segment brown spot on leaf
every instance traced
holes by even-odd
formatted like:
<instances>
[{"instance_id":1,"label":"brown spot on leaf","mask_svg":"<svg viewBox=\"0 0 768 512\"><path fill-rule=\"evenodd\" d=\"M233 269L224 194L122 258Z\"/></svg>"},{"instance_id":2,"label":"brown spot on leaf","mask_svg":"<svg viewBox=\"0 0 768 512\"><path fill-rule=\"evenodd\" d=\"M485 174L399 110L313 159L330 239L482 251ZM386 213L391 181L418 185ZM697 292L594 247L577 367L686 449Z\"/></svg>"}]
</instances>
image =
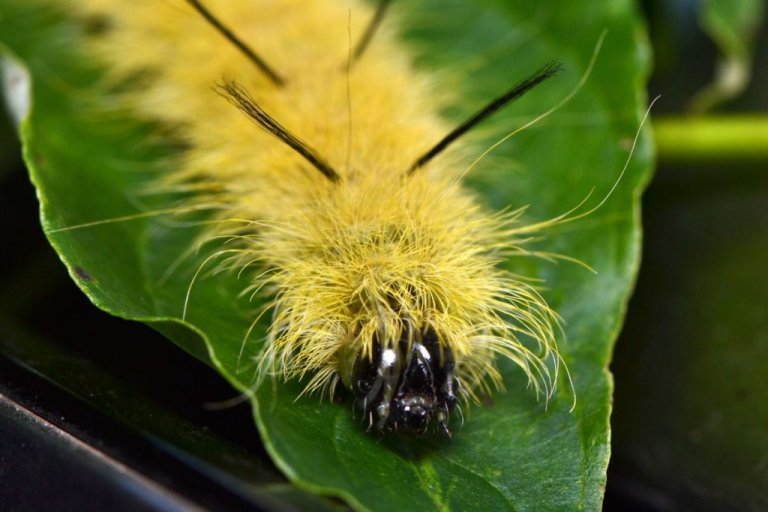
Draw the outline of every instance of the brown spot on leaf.
<instances>
[{"instance_id":1,"label":"brown spot on leaf","mask_svg":"<svg viewBox=\"0 0 768 512\"><path fill-rule=\"evenodd\" d=\"M81 267L75 267L74 271L76 276L81 280L86 282L90 282L94 279L93 278L86 270Z\"/></svg>"}]
</instances>

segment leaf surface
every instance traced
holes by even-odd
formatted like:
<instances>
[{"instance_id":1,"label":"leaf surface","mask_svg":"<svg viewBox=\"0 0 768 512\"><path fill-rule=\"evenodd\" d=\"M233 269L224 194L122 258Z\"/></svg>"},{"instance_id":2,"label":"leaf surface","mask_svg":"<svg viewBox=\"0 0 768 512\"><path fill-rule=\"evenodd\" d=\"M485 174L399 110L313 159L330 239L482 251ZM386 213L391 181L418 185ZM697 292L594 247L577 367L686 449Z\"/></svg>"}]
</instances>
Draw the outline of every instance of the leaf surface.
<instances>
[{"instance_id":1,"label":"leaf surface","mask_svg":"<svg viewBox=\"0 0 768 512\"><path fill-rule=\"evenodd\" d=\"M380 440L353 416L349 401L333 402L298 396L302 383L267 383L257 390L253 408L263 441L275 462L297 485L321 493L339 496L356 508L375 510L473 510L600 510L609 454L609 422L612 382L607 366L637 269L640 237L638 196L650 176L652 152L648 138L643 135L624 176L603 206L584 218L548 231L536 249L573 257L596 269L594 274L577 264L524 258L504 263L518 272L545 280L544 296L563 318L566 337L560 348L572 376L577 399L576 407L564 376L557 396L546 404L536 399L517 367L502 363L506 392L497 393L485 404L465 408L463 426L456 425L452 441L391 436ZM33 111L21 127L26 161L39 194L43 228L75 280L96 305L115 315L146 322L216 369L238 389L251 389L254 361L239 354L245 334L258 312L258 305L237 297L245 282L230 274L203 275L195 284L184 320L181 315L188 286L204 255L179 259L191 246L198 228L171 215L153 215L177 205L177 198L140 194L175 155L171 147L147 147L145 140L151 125L124 112L103 113L108 98L93 95L93 83L100 73L99 65L72 47L77 31L65 14L12 0L1 0L0 40L29 68L33 81ZM445 87L459 98L444 114L458 122L550 60L562 61L565 72L492 118L471 135L481 150L555 105L576 89L603 31L608 33L592 73L571 101L543 121L512 138L483 161L467 181L492 209L530 205L525 217L530 221L544 220L566 212L590 196L581 212L598 203L617 181L642 114L648 52L632 1L585 4L556 0L542 4L496 0L469 2L427 0L394 6L400 30L418 66L440 71ZM133 218L72 230L63 228L127 215ZM253 340L264 339L265 320L251 334Z\"/></svg>"}]
</instances>

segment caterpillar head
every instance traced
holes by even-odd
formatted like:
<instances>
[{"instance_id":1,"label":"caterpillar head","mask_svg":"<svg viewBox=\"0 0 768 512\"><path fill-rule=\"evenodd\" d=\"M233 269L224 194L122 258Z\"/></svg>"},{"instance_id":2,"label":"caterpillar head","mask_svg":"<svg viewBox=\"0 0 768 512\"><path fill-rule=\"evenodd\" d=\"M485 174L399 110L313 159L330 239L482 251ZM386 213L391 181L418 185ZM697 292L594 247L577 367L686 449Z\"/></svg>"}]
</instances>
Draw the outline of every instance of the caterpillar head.
<instances>
[{"instance_id":1,"label":"caterpillar head","mask_svg":"<svg viewBox=\"0 0 768 512\"><path fill-rule=\"evenodd\" d=\"M359 353L348 370L349 385L355 396L356 406L361 409L370 426L374 425L379 430L401 430L423 433L435 422L442 432L450 436L448 421L450 413L456 404L459 383L455 376L455 364L451 347L439 345L436 333L429 328L418 330L409 325L403 331L403 336L392 346L387 346L376 339L373 346L373 353L368 357Z\"/></svg>"}]
</instances>

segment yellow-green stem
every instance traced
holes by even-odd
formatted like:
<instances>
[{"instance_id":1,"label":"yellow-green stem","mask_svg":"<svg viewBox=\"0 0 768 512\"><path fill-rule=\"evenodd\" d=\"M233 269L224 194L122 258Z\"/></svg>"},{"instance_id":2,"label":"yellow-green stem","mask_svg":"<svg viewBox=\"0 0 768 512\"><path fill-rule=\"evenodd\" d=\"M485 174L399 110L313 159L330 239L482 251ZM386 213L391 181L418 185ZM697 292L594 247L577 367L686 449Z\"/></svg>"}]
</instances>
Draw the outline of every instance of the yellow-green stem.
<instances>
[{"instance_id":1,"label":"yellow-green stem","mask_svg":"<svg viewBox=\"0 0 768 512\"><path fill-rule=\"evenodd\" d=\"M653 122L659 160L661 164L680 163L703 163L731 161L741 161L768 162L768 115L742 115L724 116L682 117L656 117Z\"/></svg>"}]
</instances>

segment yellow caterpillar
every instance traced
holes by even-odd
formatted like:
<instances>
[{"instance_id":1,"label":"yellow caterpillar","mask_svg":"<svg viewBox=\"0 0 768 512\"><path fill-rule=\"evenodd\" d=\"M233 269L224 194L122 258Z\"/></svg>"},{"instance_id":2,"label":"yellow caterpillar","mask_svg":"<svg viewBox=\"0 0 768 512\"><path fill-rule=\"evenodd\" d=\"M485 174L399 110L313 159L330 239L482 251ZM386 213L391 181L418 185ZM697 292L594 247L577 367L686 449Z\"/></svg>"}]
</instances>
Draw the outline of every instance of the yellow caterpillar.
<instances>
[{"instance_id":1,"label":"yellow caterpillar","mask_svg":"<svg viewBox=\"0 0 768 512\"><path fill-rule=\"evenodd\" d=\"M557 316L527 279L504 270L497 263L511 254L537 256L525 248L528 237L554 221L528 225L519 222L522 211L490 212L460 183L469 156L479 152L445 137L455 129L437 115L447 96L430 76L415 70L391 29L396 19L378 26L379 14L367 2L327 0L266 0L259 2L156 0L76 0L75 9L82 17L106 21L105 29L87 41L88 49L109 65L109 80L117 83L149 71L139 89L122 94L121 99L141 116L175 127L189 146L176 170L158 178L156 185L163 190L194 192L189 205L214 205L214 220L203 238L229 241L217 254L219 266L250 272L246 292L267 294L273 320L259 366L261 375L274 372L285 378L307 378L306 392L333 391L340 382L350 389L367 420L381 430L402 429L422 432L435 423L447 434L449 415L459 398L471 400L501 384L495 358L508 358L520 367L536 390L548 396L554 391L558 371ZM513 95L489 107L482 117L555 73L551 66L509 92Z\"/></svg>"}]
</instances>

